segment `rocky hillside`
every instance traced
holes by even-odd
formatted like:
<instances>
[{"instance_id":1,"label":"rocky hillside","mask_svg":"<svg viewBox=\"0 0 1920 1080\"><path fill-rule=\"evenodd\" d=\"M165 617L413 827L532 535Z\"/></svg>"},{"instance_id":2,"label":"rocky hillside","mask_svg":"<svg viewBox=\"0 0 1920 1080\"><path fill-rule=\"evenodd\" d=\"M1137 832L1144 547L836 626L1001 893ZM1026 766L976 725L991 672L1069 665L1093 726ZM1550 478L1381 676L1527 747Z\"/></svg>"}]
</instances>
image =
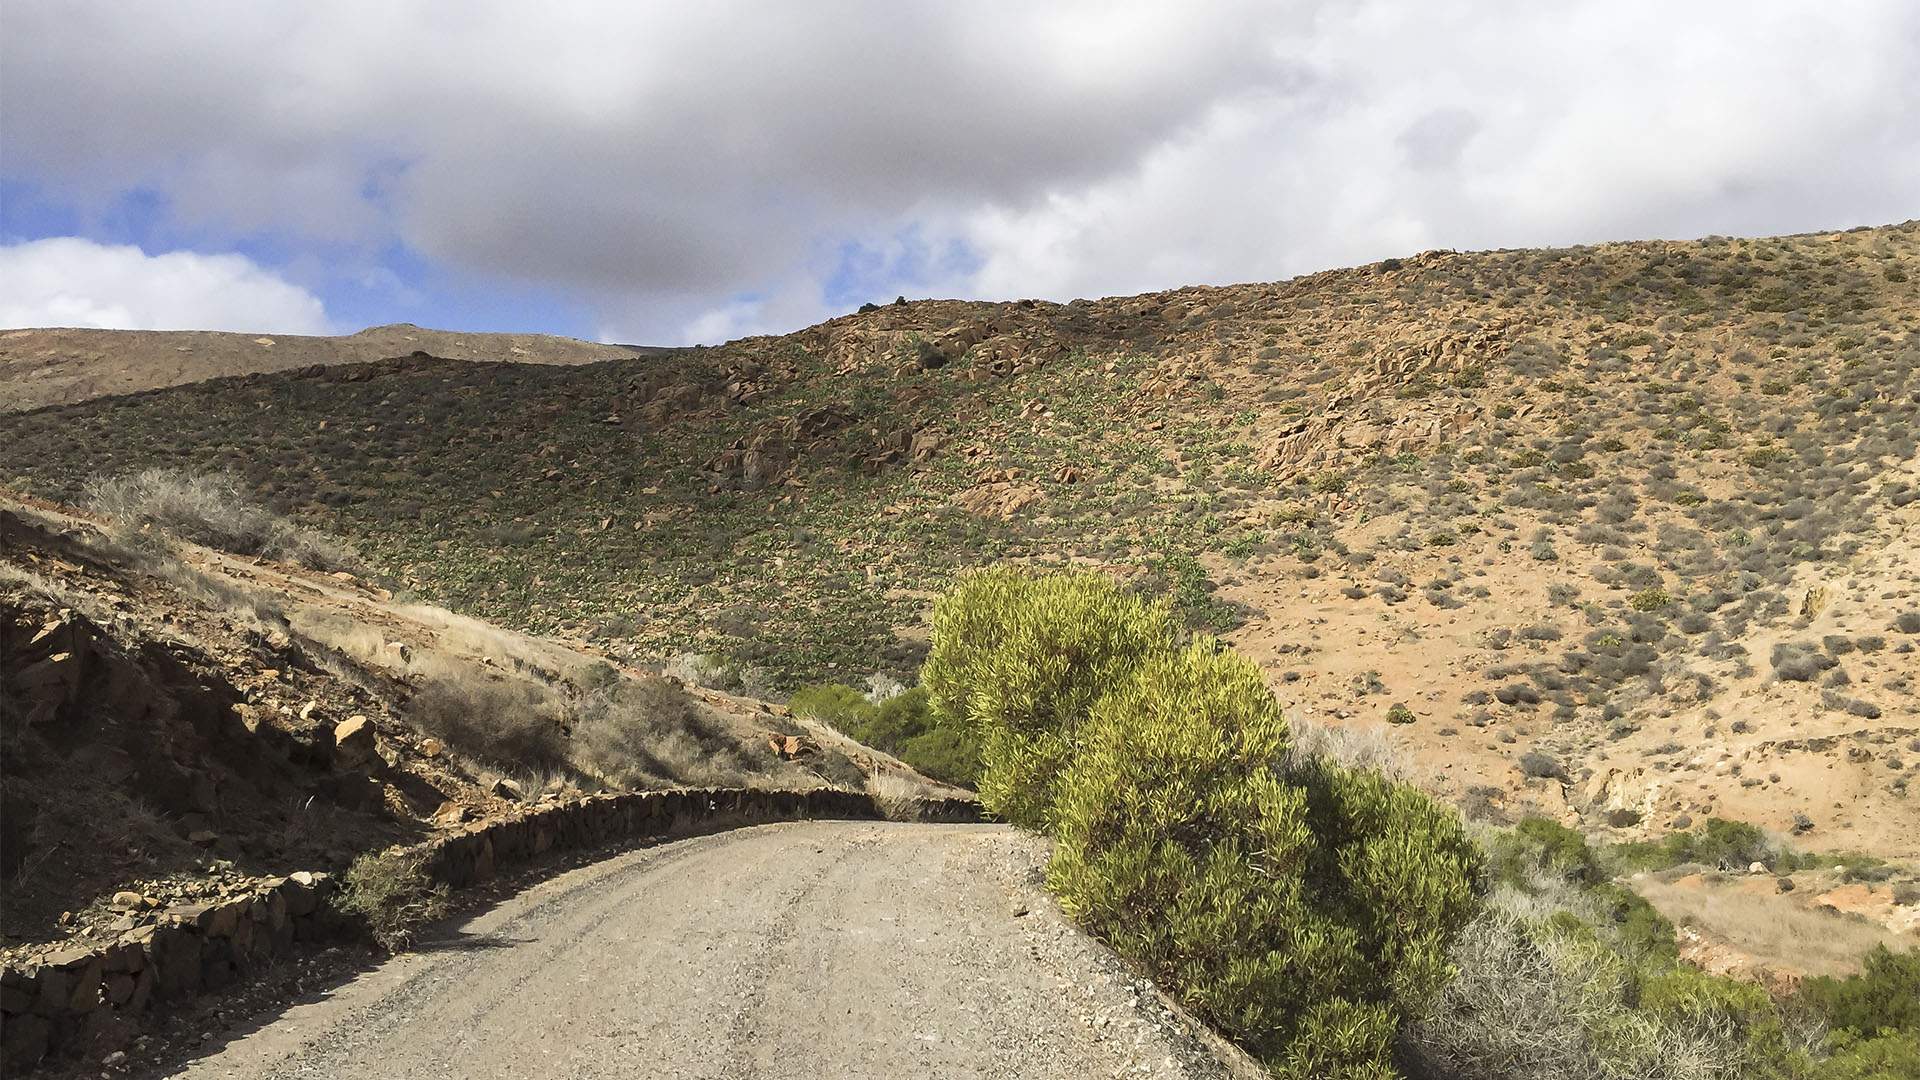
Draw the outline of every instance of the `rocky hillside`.
<instances>
[{"instance_id":1,"label":"rocky hillside","mask_svg":"<svg viewBox=\"0 0 1920 1080\"><path fill-rule=\"evenodd\" d=\"M1394 734L1430 766L1432 786L1489 817L1535 807L1635 836L1717 813L1795 833L1802 847L1914 855L1920 820L1907 789L1920 764L1920 557L1920 338L1920 224L1832 234L1466 254L1439 252L1280 282L1058 304L931 301L872 307L787 336L567 368L421 357L235 378L0 416L0 480L45 496L78 500L89 477L151 463L236 474L259 497L352 538L381 573L422 599L531 631L578 636L635 663L700 651L707 681L772 696L814 680L912 675L923 652L927 600L960 568L1000 559L1088 561L1172 597L1191 627L1225 634L1261 663L1294 713L1339 723L1395 721Z\"/></svg>"},{"instance_id":2,"label":"rocky hillside","mask_svg":"<svg viewBox=\"0 0 1920 1080\"><path fill-rule=\"evenodd\" d=\"M295 871L340 871L363 852L465 830L587 792L703 786L796 790L863 787L874 771L907 772L885 756L797 723L771 707L688 690L679 681L615 664L592 651L512 633L424 605L397 603L388 591L350 571L325 572L110 527L97 519L0 491L0 886L0 958L9 964L59 948L100 942L154 919L169 905L212 902Z\"/></svg>"}]
</instances>

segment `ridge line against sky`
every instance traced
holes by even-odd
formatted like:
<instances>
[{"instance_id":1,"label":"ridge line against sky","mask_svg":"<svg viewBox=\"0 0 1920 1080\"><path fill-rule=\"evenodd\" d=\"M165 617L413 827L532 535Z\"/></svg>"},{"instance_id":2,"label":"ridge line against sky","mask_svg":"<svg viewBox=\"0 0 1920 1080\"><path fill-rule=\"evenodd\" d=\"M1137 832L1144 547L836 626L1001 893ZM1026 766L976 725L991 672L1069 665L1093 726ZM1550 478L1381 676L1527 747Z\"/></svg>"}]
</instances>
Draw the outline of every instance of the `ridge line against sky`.
<instances>
[{"instance_id":1,"label":"ridge line against sky","mask_svg":"<svg viewBox=\"0 0 1920 1080\"><path fill-rule=\"evenodd\" d=\"M679 344L790 330L894 295L1066 299L1272 279L1434 248L1472 249L1818 231L1920 218L1920 7L1895 0L1662 4L1641 0L1100 3L658 4L322 1L299 6L198 2L139 8L97 0L10 0L0 11L0 326L68 325L324 334L401 321L456 330L543 332L607 341Z\"/></svg>"}]
</instances>

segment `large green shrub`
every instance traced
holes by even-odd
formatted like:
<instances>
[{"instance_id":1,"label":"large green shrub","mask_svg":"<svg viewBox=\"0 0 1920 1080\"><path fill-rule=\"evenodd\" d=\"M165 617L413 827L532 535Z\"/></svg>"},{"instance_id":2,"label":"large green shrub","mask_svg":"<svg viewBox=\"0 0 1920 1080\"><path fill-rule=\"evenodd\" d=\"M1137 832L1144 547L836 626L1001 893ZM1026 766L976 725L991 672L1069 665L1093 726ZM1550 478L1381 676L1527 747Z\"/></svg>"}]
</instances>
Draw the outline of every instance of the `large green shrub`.
<instances>
[{"instance_id":1,"label":"large green shrub","mask_svg":"<svg viewBox=\"0 0 1920 1080\"><path fill-rule=\"evenodd\" d=\"M1912 1080L1920 1075L1920 1032L1899 1032L1872 1038L1858 1037L1850 1029L1835 1033L1833 1041L1835 1051L1814 1075L1820 1080Z\"/></svg>"},{"instance_id":2,"label":"large green shrub","mask_svg":"<svg viewBox=\"0 0 1920 1080\"><path fill-rule=\"evenodd\" d=\"M1091 708L1079 750L1057 783L1056 851L1048 879L1066 909L1286 1077L1388 1077L1396 1021L1445 980L1447 939L1472 915L1476 854L1454 818L1417 793L1376 776L1322 764L1291 777L1279 769L1287 750L1287 724L1253 664L1203 638L1181 652L1158 650Z\"/></svg>"},{"instance_id":3,"label":"large green shrub","mask_svg":"<svg viewBox=\"0 0 1920 1080\"><path fill-rule=\"evenodd\" d=\"M1049 826L1055 780L1072 756L1080 727L1096 700L1126 680L1145 657L1167 651L1174 631L1167 608L1127 594L1107 575L1083 572L1034 573L1012 568L992 568L963 577L933 608L931 650L921 678L942 721L960 719L978 738L982 765L979 789L985 809L1017 825L1045 832Z\"/></svg>"},{"instance_id":4,"label":"large green shrub","mask_svg":"<svg viewBox=\"0 0 1920 1080\"><path fill-rule=\"evenodd\" d=\"M1380 1080L1395 1076L1392 1053L1397 1028L1449 978L1448 942L1475 912L1480 856L1454 815L1411 788L1315 755L1289 755L1288 726L1256 666L1205 637L1177 651L1169 610L1128 595L1104 575L996 569L969 576L935 606L932 653L922 675L938 714L964 717L982 741L982 803L1015 824L1051 832L1057 842L1048 880L1067 910L1283 1076Z\"/></svg>"},{"instance_id":5,"label":"large green shrub","mask_svg":"<svg viewBox=\"0 0 1920 1080\"><path fill-rule=\"evenodd\" d=\"M1903 1032L1920 1037L1920 946L1900 955L1881 945L1867 955L1862 973L1842 979L1827 976L1809 979L1802 984L1801 992L1821 1010L1833 1029L1848 1029L1863 1037Z\"/></svg>"},{"instance_id":6,"label":"large green shrub","mask_svg":"<svg viewBox=\"0 0 1920 1080\"><path fill-rule=\"evenodd\" d=\"M1322 761L1293 776L1308 792L1308 822L1316 838L1316 858L1308 876L1318 904L1358 931L1362 953L1371 959L1362 992L1406 1010L1418 1007L1452 975L1445 951L1450 941L1478 909L1476 890L1483 856L1465 833L1458 815L1409 785L1394 782L1374 771L1344 769Z\"/></svg>"}]
</instances>

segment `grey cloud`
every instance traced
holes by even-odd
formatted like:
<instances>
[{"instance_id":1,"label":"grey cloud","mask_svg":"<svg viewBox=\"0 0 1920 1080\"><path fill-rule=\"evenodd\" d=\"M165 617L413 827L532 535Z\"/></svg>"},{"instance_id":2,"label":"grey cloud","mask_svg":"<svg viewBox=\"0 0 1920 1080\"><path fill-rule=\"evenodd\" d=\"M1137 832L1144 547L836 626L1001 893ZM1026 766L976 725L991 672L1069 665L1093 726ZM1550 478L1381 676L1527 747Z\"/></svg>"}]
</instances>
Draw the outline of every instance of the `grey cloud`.
<instances>
[{"instance_id":1,"label":"grey cloud","mask_svg":"<svg viewBox=\"0 0 1920 1080\"><path fill-rule=\"evenodd\" d=\"M1663 4L1597 0L1551 5L1375 0L1367 3L791 4L654 5L342 2L290 5L191 2L144 8L70 0L11 0L0 50L0 124L7 130L8 164L100 204L134 183L166 191L183 225L212 234L282 233L335 250L375 251L398 240L457 270L572 292L600 311L610 335L631 339L784 328L828 314L821 291L840 243L882 244L904 227L978 253L980 266L914 285L954 295L1077 295L1276 277L1428 246L1513 246L1663 234L1788 231L1910 217L1920 161L1920 13L1900 2Z\"/></svg>"},{"instance_id":2,"label":"grey cloud","mask_svg":"<svg viewBox=\"0 0 1920 1080\"><path fill-rule=\"evenodd\" d=\"M1401 132L1396 141L1408 165L1418 170L1447 170L1457 167L1466 144L1480 128L1482 122L1470 112L1456 108L1445 108L1427 113Z\"/></svg>"}]
</instances>

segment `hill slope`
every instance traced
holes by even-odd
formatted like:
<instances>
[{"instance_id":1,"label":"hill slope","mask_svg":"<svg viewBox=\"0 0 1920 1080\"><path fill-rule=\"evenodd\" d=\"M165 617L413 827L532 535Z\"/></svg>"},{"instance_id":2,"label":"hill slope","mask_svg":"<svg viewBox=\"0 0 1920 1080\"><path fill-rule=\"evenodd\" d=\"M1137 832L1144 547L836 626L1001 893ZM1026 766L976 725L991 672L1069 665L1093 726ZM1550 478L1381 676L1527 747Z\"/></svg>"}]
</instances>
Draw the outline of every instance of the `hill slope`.
<instances>
[{"instance_id":1,"label":"hill slope","mask_svg":"<svg viewBox=\"0 0 1920 1080\"><path fill-rule=\"evenodd\" d=\"M566 368L411 357L362 366L241 377L0 417L0 481L72 499L91 475L152 463L237 473L261 496L349 535L400 586L455 609L532 630L591 636L637 661L695 648L730 662L716 680L771 694L814 679L913 673L928 599L956 569L1002 558L1091 561L1175 597L1191 626L1224 632L1265 666L1292 711L1342 722L1412 718L1394 731L1432 765L1434 787L1493 815L1532 805L1628 830L1660 829L1712 812L1799 832L1802 846L1914 854L1920 819L1906 791L1919 764L1920 518L1920 225L1834 234L1469 254L1441 252L1281 282L1057 304L926 301L848 315L784 337Z\"/></svg>"},{"instance_id":2,"label":"hill slope","mask_svg":"<svg viewBox=\"0 0 1920 1080\"><path fill-rule=\"evenodd\" d=\"M835 784L859 788L873 772L906 773L887 756L793 721L767 706L689 691L673 680L616 667L591 651L513 633L424 605L397 603L386 591L345 570L330 573L134 534L0 491L0 918L0 958L11 963L71 944L98 944L144 915L112 900L125 889L169 903L223 896L295 870L342 870L362 852L525 812L529 805L587 791L713 786L803 790Z\"/></svg>"}]
</instances>

